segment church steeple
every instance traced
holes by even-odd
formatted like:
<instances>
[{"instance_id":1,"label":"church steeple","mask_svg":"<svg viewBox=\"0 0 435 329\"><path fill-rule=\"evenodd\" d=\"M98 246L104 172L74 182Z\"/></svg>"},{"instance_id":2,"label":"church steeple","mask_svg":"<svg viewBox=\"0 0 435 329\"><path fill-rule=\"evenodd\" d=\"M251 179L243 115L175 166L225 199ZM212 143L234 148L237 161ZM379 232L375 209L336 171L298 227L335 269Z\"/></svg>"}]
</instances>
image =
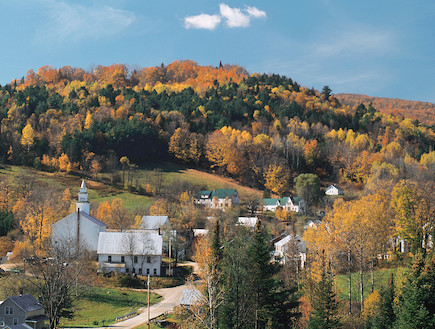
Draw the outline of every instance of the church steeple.
<instances>
[{"instance_id":1,"label":"church steeple","mask_svg":"<svg viewBox=\"0 0 435 329\"><path fill-rule=\"evenodd\" d=\"M76 204L76 210L78 211L80 208L80 211L90 214L90 204L88 200L88 194L86 185L84 180L82 180L80 191L78 194L78 201Z\"/></svg>"}]
</instances>

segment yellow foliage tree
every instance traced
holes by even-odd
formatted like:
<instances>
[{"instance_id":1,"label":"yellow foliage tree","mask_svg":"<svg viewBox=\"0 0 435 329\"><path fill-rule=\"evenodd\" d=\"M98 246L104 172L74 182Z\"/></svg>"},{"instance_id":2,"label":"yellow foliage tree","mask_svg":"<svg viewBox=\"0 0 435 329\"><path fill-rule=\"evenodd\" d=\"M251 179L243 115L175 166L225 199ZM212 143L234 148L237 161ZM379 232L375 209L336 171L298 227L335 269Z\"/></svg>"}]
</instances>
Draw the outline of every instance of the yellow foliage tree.
<instances>
[{"instance_id":1,"label":"yellow foliage tree","mask_svg":"<svg viewBox=\"0 0 435 329\"><path fill-rule=\"evenodd\" d=\"M289 184L291 176L290 175L290 171L286 168L280 165L271 165L264 171L265 187L272 192L281 196L289 189Z\"/></svg>"},{"instance_id":2,"label":"yellow foliage tree","mask_svg":"<svg viewBox=\"0 0 435 329\"><path fill-rule=\"evenodd\" d=\"M30 124L29 123L23 128L22 133L21 144L28 149L26 150L29 151L31 147L32 147L34 143L34 139L36 135L34 130Z\"/></svg>"}]
</instances>

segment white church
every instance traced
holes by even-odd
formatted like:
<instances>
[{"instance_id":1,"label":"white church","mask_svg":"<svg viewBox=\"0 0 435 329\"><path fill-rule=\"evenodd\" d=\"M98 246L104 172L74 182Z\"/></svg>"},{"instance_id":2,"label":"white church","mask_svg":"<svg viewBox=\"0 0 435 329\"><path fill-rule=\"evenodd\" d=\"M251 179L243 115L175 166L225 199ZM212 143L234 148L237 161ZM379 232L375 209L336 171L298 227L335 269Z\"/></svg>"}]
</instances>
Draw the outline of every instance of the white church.
<instances>
[{"instance_id":1,"label":"white church","mask_svg":"<svg viewBox=\"0 0 435 329\"><path fill-rule=\"evenodd\" d=\"M78 248L83 248L89 251L93 252L97 251L99 236L101 232L106 232L106 224L90 215L90 204L89 202L87 188L84 180L83 179L78 196L78 201L76 204L76 211L58 221L52 225L52 239L54 246L66 245L75 246L75 251Z\"/></svg>"},{"instance_id":2,"label":"white church","mask_svg":"<svg viewBox=\"0 0 435 329\"><path fill-rule=\"evenodd\" d=\"M74 253L80 250L86 250L94 253L98 256L99 268L101 272L116 272L145 275L159 276L161 272L162 260L162 250L163 240L159 229L146 230L148 229L130 230L123 232L117 232L113 230L106 232L106 224L90 215L90 206L87 188L83 179L78 196L78 201L76 204L76 211L65 217L52 225L52 239L54 246L68 248L69 253ZM167 217L162 220L158 218L162 223L170 222L166 215L160 217Z\"/></svg>"}]
</instances>

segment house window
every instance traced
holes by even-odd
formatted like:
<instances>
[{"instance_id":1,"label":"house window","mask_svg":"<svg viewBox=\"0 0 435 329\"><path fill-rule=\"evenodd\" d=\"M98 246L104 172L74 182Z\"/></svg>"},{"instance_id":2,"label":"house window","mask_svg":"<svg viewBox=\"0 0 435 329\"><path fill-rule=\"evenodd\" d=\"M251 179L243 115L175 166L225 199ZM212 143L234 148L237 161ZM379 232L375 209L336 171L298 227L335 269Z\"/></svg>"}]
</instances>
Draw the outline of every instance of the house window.
<instances>
[{"instance_id":1,"label":"house window","mask_svg":"<svg viewBox=\"0 0 435 329\"><path fill-rule=\"evenodd\" d=\"M142 274L142 268L139 268L139 274Z\"/></svg>"},{"instance_id":2,"label":"house window","mask_svg":"<svg viewBox=\"0 0 435 329\"><path fill-rule=\"evenodd\" d=\"M147 258L147 263L151 263L151 258L149 255Z\"/></svg>"},{"instance_id":3,"label":"house window","mask_svg":"<svg viewBox=\"0 0 435 329\"><path fill-rule=\"evenodd\" d=\"M136 256L134 256L134 263L137 263L138 261L138 257Z\"/></svg>"},{"instance_id":4,"label":"house window","mask_svg":"<svg viewBox=\"0 0 435 329\"><path fill-rule=\"evenodd\" d=\"M110 255L108 255L108 262L112 262L112 256Z\"/></svg>"},{"instance_id":5,"label":"house window","mask_svg":"<svg viewBox=\"0 0 435 329\"><path fill-rule=\"evenodd\" d=\"M124 263L125 261L125 257L123 256L121 256L121 263Z\"/></svg>"},{"instance_id":6,"label":"house window","mask_svg":"<svg viewBox=\"0 0 435 329\"><path fill-rule=\"evenodd\" d=\"M13 318L13 325L18 325L18 318Z\"/></svg>"},{"instance_id":7,"label":"house window","mask_svg":"<svg viewBox=\"0 0 435 329\"><path fill-rule=\"evenodd\" d=\"M155 274L153 275L157 275L157 269L154 269L153 273Z\"/></svg>"},{"instance_id":8,"label":"house window","mask_svg":"<svg viewBox=\"0 0 435 329\"><path fill-rule=\"evenodd\" d=\"M147 269L147 275L151 274L150 273L150 269Z\"/></svg>"},{"instance_id":9,"label":"house window","mask_svg":"<svg viewBox=\"0 0 435 329\"><path fill-rule=\"evenodd\" d=\"M6 315L10 315L14 314L13 311L13 306L6 306L5 309L5 313Z\"/></svg>"},{"instance_id":10,"label":"house window","mask_svg":"<svg viewBox=\"0 0 435 329\"><path fill-rule=\"evenodd\" d=\"M132 271L132 273L135 273L135 268L133 266Z\"/></svg>"},{"instance_id":11,"label":"house window","mask_svg":"<svg viewBox=\"0 0 435 329\"><path fill-rule=\"evenodd\" d=\"M129 269L130 268L126 267L126 273L129 273Z\"/></svg>"},{"instance_id":12,"label":"house window","mask_svg":"<svg viewBox=\"0 0 435 329\"><path fill-rule=\"evenodd\" d=\"M4 318L0 317L0 326L4 326Z\"/></svg>"}]
</instances>

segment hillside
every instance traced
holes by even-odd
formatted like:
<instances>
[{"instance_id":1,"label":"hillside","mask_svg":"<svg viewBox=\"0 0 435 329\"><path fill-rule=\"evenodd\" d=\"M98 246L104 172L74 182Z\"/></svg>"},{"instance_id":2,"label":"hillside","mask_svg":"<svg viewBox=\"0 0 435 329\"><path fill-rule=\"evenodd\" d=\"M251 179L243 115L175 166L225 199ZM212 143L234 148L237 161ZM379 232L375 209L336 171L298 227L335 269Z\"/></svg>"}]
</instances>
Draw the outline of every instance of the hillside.
<instances>
[{"instance_id":1,"label":"hillside","mask_svg":"<svg viewBox=\"0 0 435 329\"><path fill-rule=\"evenodd\" d=\"M162 172L164 189L169 191L175 184L181 185L186 184L198 188L214 189L219 188L233 188L237 189L242 199L255 198L261 198L263 192L242 185L231 179L170 163L160 163L154 165L153 168L145 168L137 169L135 174L139 179L139 184L146 185L149 178L153 173L152 169L159 168L163 168ZM75 202L81 178L76 175L64 173L63 174L40 171L25 167L11 166L7 166L0 169L0 180L5 180L15 188L22 183L23 178L29 179L32 178L37 182L42 182L46 183L48 187L66 189L70 189L72 196L72 201ZM129 191L118 186L114 186L90 179L86 179L86 183L89 189L90 199L95 210L100 203L118 198L122 199L127 209L132 212L136 209L146 209L150 207L155 199L151 196L142 195ZM103 175L98 178L103 178Z\"/></svg>"},{"instance_id":2,"label":"hillside","mask_svg":"<svg viewBox=\"0 0 435 329\"><path fill-rule=\"evenodd\" d=\"M435 135L431 128L400 116L387 117L374 106L342 106L327 86L319 91L302 86L288 77L275 74L249 74L242 67L225 65L219 67L201 66L191 61L177 61L170 64L130 71L125 65L98 66L91 71L66 66L59 69L48 66L41 67L37 72L29 71L26 77L0 88L0 162L11 165L24 165L40 170L77 173L89 177L105 176L107 183L116 183L126 174L156 162L168 162L215 173L256 189L269 190L272 194L283 195L294 191L294 178L303 173L314 173L322 179L354 183L361 189L370 179L373 164L392 164L400 173L399 177L419 172L412 168L432 164ZM135 188L145 189L148 182L135 178Z\"/></svg>"},{"instance_id":3,"label":"hillside","mask_svg":"<svg viewBox=\"0 0 435 329\"><path fill-rule=\"evenodd\" d=\"M418 120L423 123L429 125L435 125L435 104L427 102L413 101L406 100L381 97L373 97L365 95L341 93L333 95L344 105L347 105L352 107L361 104L368 105L370 104L378 110L384 113L396 115L402 115L413 120Z\"/></svg>"}]
</instances>

